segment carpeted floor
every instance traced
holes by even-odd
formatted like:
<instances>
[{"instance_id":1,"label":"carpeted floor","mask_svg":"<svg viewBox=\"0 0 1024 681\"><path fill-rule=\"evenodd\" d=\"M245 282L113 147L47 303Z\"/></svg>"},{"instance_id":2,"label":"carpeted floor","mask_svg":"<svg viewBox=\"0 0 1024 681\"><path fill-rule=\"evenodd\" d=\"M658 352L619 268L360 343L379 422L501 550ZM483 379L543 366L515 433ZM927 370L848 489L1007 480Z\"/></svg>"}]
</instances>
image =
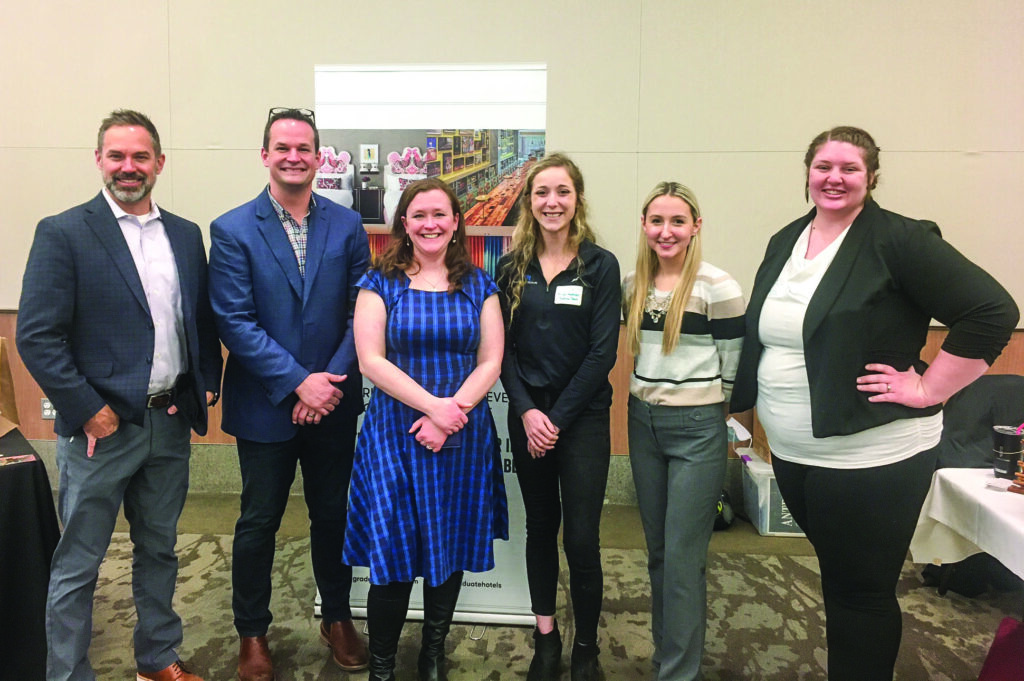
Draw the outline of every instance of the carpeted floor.
<instances>
[{"instance_id":1,"label":"carpeted floor","mask_svg":"<svg viewBox=\"0 0 1024 681\"><path fill-rule=\"evenodd\" d=\"M704 670L706 681L824 679L825 653L823 619L816 561L812 556L715 552L709 563L709 616ZM1001 617L1024 614L1024 593L992 594L973 600L950 594L944 597L921 584L919 566L906 564L899 590L904 611L904 637L896 678L902 681L974 681ZM219 534L182 534L179 541L180 573L176 604L186 624L182 657L208 681L234 680L238 643L231 623L230 536ZM269 638L280 681L366 679L366 673L347 674L335 667L318 639L312 609L314 590L307 540L298 536L280 538L274 575L273 624ZM650 678L649 596L645 551L634 548L606 548L603 553L606 581L605 607L601 625L602 664L608 680L645 680ZM135 615L130 590L131 549L126 533L116 533L97 587L91 660L99 679L133 679L132 629ZM451 681L523 679L532 653L529 628L455 624L448 642ZM399 679L414 679L420 625L408 623L400 646ZM567 584L560 585L559 618L567 639L571 640L571 614L566 611Z\"/></svg>"}]
</instances>

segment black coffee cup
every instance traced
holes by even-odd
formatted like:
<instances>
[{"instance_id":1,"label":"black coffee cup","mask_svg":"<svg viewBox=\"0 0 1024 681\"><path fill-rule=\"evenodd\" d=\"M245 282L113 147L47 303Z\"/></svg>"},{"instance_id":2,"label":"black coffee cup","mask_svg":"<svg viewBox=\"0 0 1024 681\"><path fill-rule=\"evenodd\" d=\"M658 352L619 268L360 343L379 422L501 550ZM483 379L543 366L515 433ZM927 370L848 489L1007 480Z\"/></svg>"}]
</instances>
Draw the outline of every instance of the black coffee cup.
<instances>
[{"instance_id":1,"label":"black coffee cup","mask_svg":"<svg viewBox=\"0 0 1024 681\"><path fill-rule=\"evenodd\" d=\"M1018 463L1021 459L1022 449L1022 437L1014 426L1004 426L998 425L993 427L993 469L995 477L1007 479L1013 479L1018 471Z\"/></svg>"}]
</instances>

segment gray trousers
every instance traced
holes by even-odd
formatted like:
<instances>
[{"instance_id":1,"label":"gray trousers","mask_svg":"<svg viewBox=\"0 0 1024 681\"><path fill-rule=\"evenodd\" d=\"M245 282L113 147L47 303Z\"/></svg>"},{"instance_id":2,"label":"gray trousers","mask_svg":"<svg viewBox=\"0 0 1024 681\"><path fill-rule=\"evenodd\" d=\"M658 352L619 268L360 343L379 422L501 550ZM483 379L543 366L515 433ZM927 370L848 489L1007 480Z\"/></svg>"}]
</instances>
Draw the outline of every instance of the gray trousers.
<instances>
[{"instance_id":1,"label":"gray trousers","mask_svg":"<svg viewBox=\"0 0 1024 681\"><path fill-rule=\"evenodd\" d=\"M52 560L46 615L48 681L92 681L96 678L87 658L91 638L93 598L101 562L107 552L122 499L133 545L132 589L138 618L134 633L134 652L139 671L158 671L179 659L175 649L183 641L182 622L171 606L179 564L175 552L177 525L188 487L190 443L190 428L184 415L167 415L164 409L147 410L143 428L123 421L115 433L97 442L93 457L87 457L85 435L57 438L59 481L58 511L64 530Z\"/></svg>"},{"instance_id":2,"label":"gray trousers","mask_svg":"<svg viewBox=\"0 0 1024 681\"><path fill-rule=\"evenodd\" d=\"M630 396L628 427L630 459L648 550L648 567L651 583L654 656L652 660L658 681L693 681L701 678L700 668L704 647L707 603L706 584L707 550L724 481L727 455L727 432L722 404L690 407L669 407L649 404Z\"/></svg>"}]
</instances>

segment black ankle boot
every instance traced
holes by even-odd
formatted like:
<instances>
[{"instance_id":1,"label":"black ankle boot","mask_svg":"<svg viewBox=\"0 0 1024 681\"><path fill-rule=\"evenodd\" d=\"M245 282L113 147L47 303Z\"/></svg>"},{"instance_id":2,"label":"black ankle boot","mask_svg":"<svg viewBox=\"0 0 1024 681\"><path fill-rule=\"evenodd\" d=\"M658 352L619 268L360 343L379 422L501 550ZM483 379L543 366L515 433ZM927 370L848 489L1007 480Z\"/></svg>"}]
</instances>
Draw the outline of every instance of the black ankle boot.
<instances>
[{"instance_id":1,"label":"black ankle boot","mask_svg":"<svg viewBox=\"0 0 1024 681\"><path fill-rule=\"evenodd\" d=\"M405 585L389 585L382 587L371 585L367 600L367 618L369 638L368 646L369 656L369 681L395 681L395 660L399 641L408 610L410 583L407 590L403 590Z\"/></svg>"},{"instance_id":2,"label":"black ankle boot","mask_svg":"<svg viewBox=\"0 0 1024 681\"><path fill-rule=\"evenodd\" d=\"M571 656L571 681L599 681L601 677L601 672L598 660L599 650L596 642L591 644L584 645L574 641Z\"/></svg>"},{"instance_id":3,"label":"black ankle boot","mask_svg":"<svg viewBox=\"0 0 1024 681\"><path fill-rule=\"evenodd\" d=\"M435 587L424 586L424 616L421 649L418 660L419 681L447 681L445 650L445 641L449 631L460 591L464 572L460 571L453 574L442 584Z\"/></svg>"},{"instance_id":4,"label":"black ankle boot","mask_svg":"<svg viewBox=\"0 0 1024 681\"><path fill-rule=\"evenodd\" d=\"M546 634L541 634L536 628L533 633L535 651L527 675L527 681L557 681L560 675L561 665L562 643L556 621L552 631Z\"/></svg>"}]
</instances>

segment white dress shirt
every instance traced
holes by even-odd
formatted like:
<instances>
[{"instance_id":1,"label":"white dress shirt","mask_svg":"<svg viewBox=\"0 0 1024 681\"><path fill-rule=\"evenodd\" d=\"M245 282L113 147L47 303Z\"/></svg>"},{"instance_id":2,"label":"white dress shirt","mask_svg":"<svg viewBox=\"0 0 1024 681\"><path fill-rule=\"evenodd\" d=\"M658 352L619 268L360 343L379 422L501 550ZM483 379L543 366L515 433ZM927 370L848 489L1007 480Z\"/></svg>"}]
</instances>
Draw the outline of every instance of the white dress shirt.
<instances>
[{"instance_id":1,"label":"white dress shirt","mask_svg":"<svg viewBox=\"0 0 1024 681\"><path fill-rule=\"evenodd\" d=\"M145 293L154 327L154 339L153 358L148 393L152 394L171 389L179 376L186 368L180 286L175 258L157 206L152 200L149 213L141 216L126 213L113 199L104 187L103 194L115 216L131 253Z\"/></svg>"}]
</instances>

